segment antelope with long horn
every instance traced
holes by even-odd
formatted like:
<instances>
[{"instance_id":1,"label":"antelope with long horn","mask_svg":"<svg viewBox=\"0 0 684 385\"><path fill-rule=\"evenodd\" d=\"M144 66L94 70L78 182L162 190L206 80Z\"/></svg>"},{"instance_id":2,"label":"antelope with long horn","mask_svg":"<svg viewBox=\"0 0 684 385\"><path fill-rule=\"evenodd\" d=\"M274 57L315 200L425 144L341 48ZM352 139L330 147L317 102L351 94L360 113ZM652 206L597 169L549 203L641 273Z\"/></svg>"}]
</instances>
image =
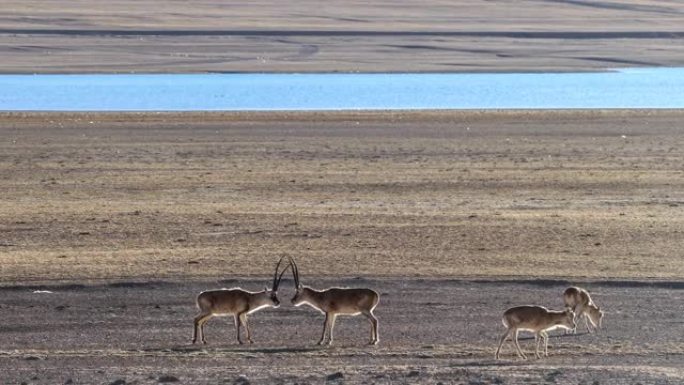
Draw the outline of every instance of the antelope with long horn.
<instances>
[{"instance_id":1,"label":"antelope with long horn","mask_svg":"<svg viewBox=\"0 0 684 385\"><path fill-rule=\"evenodd\" d=\"M333 341L333 330L337 315L357 315L362 314L368 319L371 324L371 337L369 343L374 345L379 342L378 327L378 321L373 312L379 301L379 294L373 290L365 288L331 288L320 291L300 284L298 268L294 259L290 257L290 263L295 283L296 292L291 301L294 306L298 306L306 304L325 314L325 320L323 332L321 338L317 343L320 345L324 344L327 334L329 337L327 345L331 345Z\"/></svg>"},{"instance_id":2,"label":"antelope with long horn","mask_svg":"<svg viewBox=\"0 0 684 385\"><path fill-rule=\"evenodd\" d=\"M233 315L235 323L238 344L243 344L241 338L240 327L244 326L248 342L253 344L250 331L248 324L247 315L255 312L261 309L269 307L277 308L280 304L277 294L279 284L283 275L290 265L286 266L279 275L278 272L283 259L282 257L276 266L271 290L265 287L263 291L257 292L252 292L237 288L213 290L201 292L198 296L196 302L200 312L194 319L194 329L192 343L196 343L198 335L198 333L203 344L207 344L204 333L204 326L212 317Z\"/></svg>"}]
</instances>

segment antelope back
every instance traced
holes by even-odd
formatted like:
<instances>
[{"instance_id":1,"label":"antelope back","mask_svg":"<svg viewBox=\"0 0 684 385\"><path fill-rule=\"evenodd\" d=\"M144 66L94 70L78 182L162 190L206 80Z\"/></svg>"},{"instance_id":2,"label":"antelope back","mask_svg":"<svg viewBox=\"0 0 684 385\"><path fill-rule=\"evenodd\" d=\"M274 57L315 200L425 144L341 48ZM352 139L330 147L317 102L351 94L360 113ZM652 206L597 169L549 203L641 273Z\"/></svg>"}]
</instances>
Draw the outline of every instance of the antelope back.
<instances>
[{"instance_id":1,"label":"antelope back","mask_svg":"<svg viewBox=\"0 0 684 385\"><path fill-rule=\"evenodd\" d=\"M581 289L577 287L571 287L566 289L563 295L564 303L565 307L575 308L581 301Z\"/></svg>"},{"instance_id":2,"label":"antelope back","mask_svg":"<svg viewBox=\"0 0 684 385\"><path fill-rule=\"evenodd\" d=\"M326 291L325 296L329 306L332 311L355 313L364 310L370 311L377 305L379 298L378 294L373 290L362 288L349 288L345 289L341 288L331 288Z\"/></svg>"},{"instance_id":3,"label":"antelope back","mask_svg":"<svg viewBox=\"0 0 684 385\"><path fill-rule=\"evenodd\" d=\"M574 328L574 312L569 309L562 311L553 311L541 306L521 306L508 309L504 314L504 322L507 327L534 330L542 330L560 325L570 328Z\"/></svg>"},{"instance_id":4,"label":"antelope back","mask_svg":"<svg viewBox=\"0 0 684 385\"><path fill-rule=\"evenodd\" d=\"M200 293L197 299L198 306L201 310L215 314L233 314L241 311L245 311L248 309L250 301L250 294L243 290L238 288L231 289L223 289L207 291Z\"/></svg>"}]
</instances>

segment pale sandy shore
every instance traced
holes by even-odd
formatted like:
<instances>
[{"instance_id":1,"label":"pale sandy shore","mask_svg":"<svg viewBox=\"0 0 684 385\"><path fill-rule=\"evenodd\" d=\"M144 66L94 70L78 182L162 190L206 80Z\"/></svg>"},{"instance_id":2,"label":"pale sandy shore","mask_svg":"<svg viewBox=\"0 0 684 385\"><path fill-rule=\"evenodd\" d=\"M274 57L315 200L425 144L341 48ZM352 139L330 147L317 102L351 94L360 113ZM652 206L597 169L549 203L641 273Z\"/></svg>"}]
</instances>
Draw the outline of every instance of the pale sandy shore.
<instances>
[{"instance_id":1,"label":"pale sandy shore","mask_svg":"<svg viewBox=\"0 0 684 385\"><path fill-rule=\"evenodd\" d=\"M319 2L310 0L291 2L269 0L237 4L217 0L193 1L126 0L113 2L65 1L8 0L0 3L0 73L63 73L240 72L408 72L591 71L640 66L681 66L684 62L684 29L681 22L684 12L684 6L681 2L644 0L626 2L604 1L542 1L528 0L504 2L476 1L390 1L384 2L348 1Z\"/></svg>"}]
</instances>

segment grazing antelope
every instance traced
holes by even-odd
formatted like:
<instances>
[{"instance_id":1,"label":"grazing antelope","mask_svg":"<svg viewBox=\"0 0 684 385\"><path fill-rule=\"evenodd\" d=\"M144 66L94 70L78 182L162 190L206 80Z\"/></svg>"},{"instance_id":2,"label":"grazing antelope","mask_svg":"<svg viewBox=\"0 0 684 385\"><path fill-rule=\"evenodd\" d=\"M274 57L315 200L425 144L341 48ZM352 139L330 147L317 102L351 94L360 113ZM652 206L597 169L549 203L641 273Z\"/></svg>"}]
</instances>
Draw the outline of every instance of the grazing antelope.
<instances>
[{"instance_id":1,"label":"grazing antelope","mask_svg":"<svg viewBox=\"0 0 684 385\"><path fill-rule=\"evenodd\" d=\"M192 343L195 344L199 333L203 345L206 344L204 332L204 326L213 316L221 316L234 315L238 344L243 344L240 334L240 325L244 326L248 342L253 343L247 320L247 315L267 307L277 308L280 304L277 294L278 286L283 275L290 266L286 266L278 276L279 267L283 259L282 257L276 266L271 290L265 287L263 291L257 292L251 292L238 288L214 290L201 292L198 296L196 301L200 312L194 319L194 329Z\"/></svg>"},{"instance_id":2,"label":"grazing antelope","mask_svg":"<svg viewBox=\"0 0 684 385\"><path fill-rule=\"evenodd\" d=\"M564 292L563 297L565 306L574 310L577 318L582 317L583 316L587 330L590 333L601 327L604 312L593 302L588 292L582 288L576 287L569 287ZM572 333L576 333L576 328L572 328ZM593 330L590 328L589 323L591 323Z\"/></svg>"},{"instance_id":3,"label":"grazing antelope","mask_svg":"<svg viewBox=\"0 0 684 385\"><path fill-rule=\"evenodd\" d=\"M379 301L379 294L373 290L365 288L331 288L319 291L306 286L302 286L299 280L299 275L297 266L294 260L290 256L290 262L295 283L296 292L291 301L293 305L298 306L306 304L321 312L326 315L323 332L318 344L323 345L327 333L329 336L328 345L331 345L333 341L333 330L337 315L355 315L362 314L367 317L371 324L371 336L369 344L375 345L379 342L378 329L378 319L372 314Z\"/></svg>"},{"instance_id":4,"label":"grazing antelope","mask_svg":"<svg viewBox=\"0 0 684 385\"><path fill-rule=\"evenodd\" d=\"M501 338L495 356L498 360L501 348L507 337L514 335L513 339L518 355L524 359L528 358L521 350L518 340L518 334L520 330L530 331L535 333L535 341L536 345L535 356L540 359L539 348L539 343L544 342L544 354L548 357L548 336L547 331L553 330L557 328L562 328L571 329L575 327L574 313L570 308L563 311L553 311L541 306L519 306L508 309L504 312L502 321L507 330Z\"/></svg>"}]
</instances>

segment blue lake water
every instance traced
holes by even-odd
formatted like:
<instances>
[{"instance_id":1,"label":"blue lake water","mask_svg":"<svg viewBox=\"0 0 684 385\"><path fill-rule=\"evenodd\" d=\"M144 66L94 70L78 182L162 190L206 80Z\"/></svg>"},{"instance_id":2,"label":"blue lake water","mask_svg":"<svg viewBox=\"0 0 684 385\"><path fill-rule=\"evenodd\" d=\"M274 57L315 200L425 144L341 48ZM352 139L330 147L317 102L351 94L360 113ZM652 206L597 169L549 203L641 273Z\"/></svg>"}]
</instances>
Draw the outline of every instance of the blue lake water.
<instances>
[{"instance_id":1,"label":"blue lake water","mask_svg":"<svg viewBox=\"0 0 684 385\"><path fill-rule=\"evenodd\" d=\"M311 110L440 109L536 109L623 108L684 108L684 68L638 68L595 73L415 74L201 74L13 75L0 75L0 111L114 111Z\"/></svg>"}]
</instances>

